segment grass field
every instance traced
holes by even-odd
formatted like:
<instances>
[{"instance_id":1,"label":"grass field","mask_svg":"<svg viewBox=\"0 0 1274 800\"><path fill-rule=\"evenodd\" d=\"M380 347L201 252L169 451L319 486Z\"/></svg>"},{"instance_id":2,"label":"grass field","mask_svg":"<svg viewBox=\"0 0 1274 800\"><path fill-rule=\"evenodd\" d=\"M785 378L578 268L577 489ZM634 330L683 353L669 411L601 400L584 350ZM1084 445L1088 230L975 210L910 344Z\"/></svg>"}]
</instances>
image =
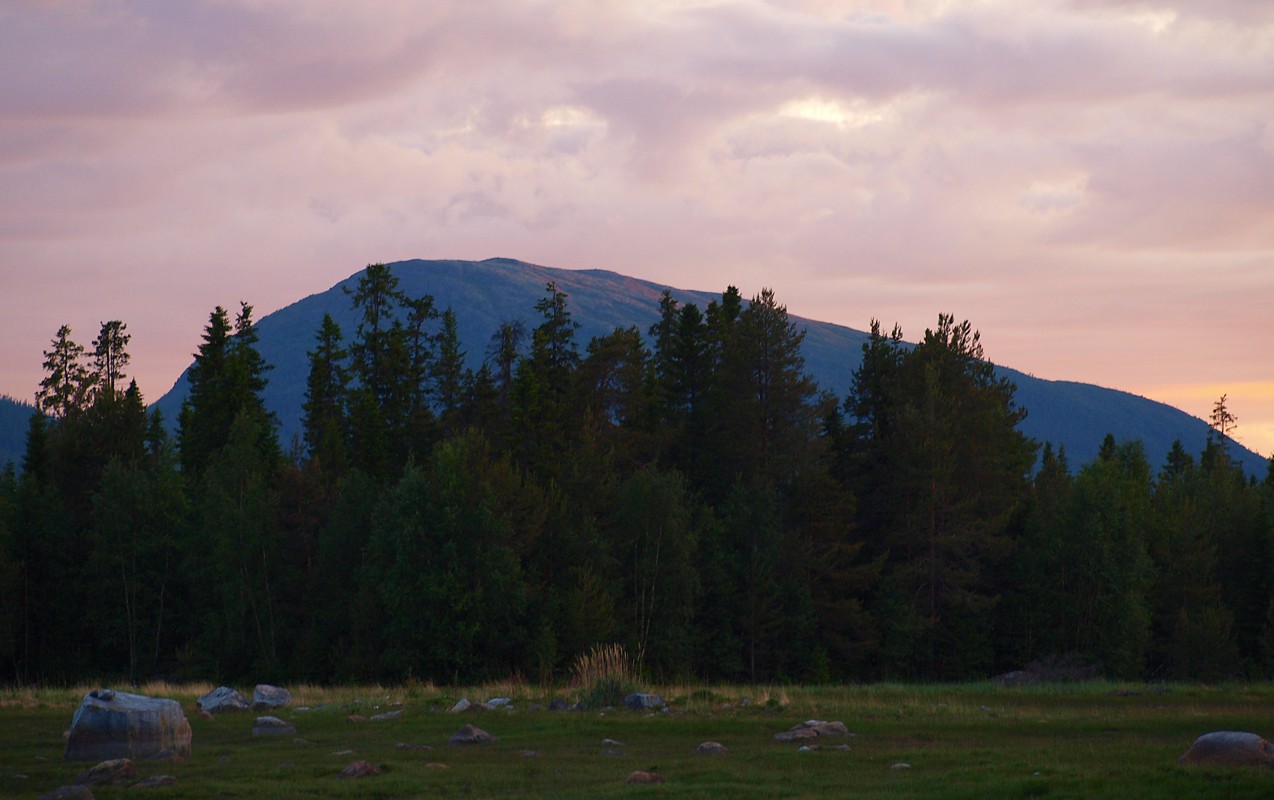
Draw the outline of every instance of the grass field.
<instances>
[{"instance_id":1,"label":"grass field","mask_svg":"<svg viewBox=\"0 0 1274 800\"><path fill-rule=\"evenodd\" d=\"M515 683L458 689L416 685L401 687L292 687L294 705L275 713L296 725L297 735L266 739L251 736L254 713L199 718L193 701L211 686L143 686L137 692L181 700L193 728L193 757L183 762L139 762L139 777L174 774L178 785L152 791L181 798L423 797L578 798L636 797L1071 798L1253 798L1274 796L1274 771L1186 767L1176 761L1199 734L1220 729L1274 734L1274 685L1186 686L1088 684L1007 688L986 684L943 686L878 685L849 687L653 687L672 704L669 713L628 711L558 712L531 709L565 693ZM86 688L0 691L0 797L34 796L70 782L91 763L63 763L64 733ZM773 740L773 735L809 718L844 721L852 736L817 740L823 748L809 753ZM512 696L516 709L455 714L446 711L461 696L474 700ZM498 737L491 745L448 747L448 737L467 722ZM382 767L382 774L360 779L339 778L340 769L361 758ZM667 782L652 786L627 785L624 778L634 770L659 772ZM714 756L696 755L696 746L708 740L724 743L729 752ZM96 798L137 796L125 788L98 788ZM396 708L403 712L393 720L350 722Z\"/></svg>"}]
</instances>

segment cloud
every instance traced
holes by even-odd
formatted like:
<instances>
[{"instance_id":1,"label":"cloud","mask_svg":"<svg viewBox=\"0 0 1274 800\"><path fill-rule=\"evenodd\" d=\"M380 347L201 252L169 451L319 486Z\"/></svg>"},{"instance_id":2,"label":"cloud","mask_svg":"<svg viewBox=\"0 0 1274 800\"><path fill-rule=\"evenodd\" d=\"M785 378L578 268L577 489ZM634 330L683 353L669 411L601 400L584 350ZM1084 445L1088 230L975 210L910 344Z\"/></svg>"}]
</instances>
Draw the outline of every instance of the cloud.
<instances>
[{"instance_id":1,"label":"cloud","mask_svg":"<svg viewBox=\"0 0 1274 800\"><path fill-rule=\"evenodd\" d=\"M368 8L335 1L14 3L0 7L0 70L18 78L0 82L0 264L7 288L0 302L0 391L26 396L38 380L39 351L64 320L90 338L100 318L126 318L148 397L162 393L188 358L211 305L254 301L260 314L337 281L371 260L508 255L557 266L609 268L690 288L773 287L794 312L861 326L875 315L917 334L942 310L969 317L982 330L993 358L1040 374L1136 388L1186 364L1215 383L1269 369L1262 299L1274 295L1274 119L1274 15L1261 3L1055 0L1041 3L811 0L702 2L388 0ZM1220 318L1239 331L1223 355L1208 351Z\"/></svg>"}]
</instances>

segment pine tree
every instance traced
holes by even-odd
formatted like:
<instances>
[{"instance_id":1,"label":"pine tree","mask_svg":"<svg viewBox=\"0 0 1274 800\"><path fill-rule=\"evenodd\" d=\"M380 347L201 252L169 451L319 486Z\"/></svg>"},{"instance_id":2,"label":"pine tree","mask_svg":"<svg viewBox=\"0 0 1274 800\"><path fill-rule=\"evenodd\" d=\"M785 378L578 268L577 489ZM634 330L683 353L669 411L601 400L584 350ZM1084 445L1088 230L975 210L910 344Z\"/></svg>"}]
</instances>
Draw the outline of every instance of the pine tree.
<instances>
[{"instance_id":1,"label":"pine tree","mask_svg":"<svg viewBox=\"0 0 1274 800\"><path fill-rule=\"evenodd\" d=\"M332 475L338 475L346 464L348 451L347 438L348 433L347 398L348 377L344 367L346 352L340 327L329 314L325 314L316 337L315 348L308 352L310 367L307 379L302 425L303 437L311 459L317 462Z\"/></svg>"},{"instance_id":2,"label":"pine tree","mask_svg":"<svg viewBox=\"0 0 1274 800\"><path fill-rule=\"evenodd\" d=\"M56 418L66 418L86 409L90 401L93 386L90 373L83 363L84 348L71 339L71 328L67 325L61 325L49 350L44 351L45 360L43 364L45 375L35 399L38 410Z\"/></svg>"}]
</instances>

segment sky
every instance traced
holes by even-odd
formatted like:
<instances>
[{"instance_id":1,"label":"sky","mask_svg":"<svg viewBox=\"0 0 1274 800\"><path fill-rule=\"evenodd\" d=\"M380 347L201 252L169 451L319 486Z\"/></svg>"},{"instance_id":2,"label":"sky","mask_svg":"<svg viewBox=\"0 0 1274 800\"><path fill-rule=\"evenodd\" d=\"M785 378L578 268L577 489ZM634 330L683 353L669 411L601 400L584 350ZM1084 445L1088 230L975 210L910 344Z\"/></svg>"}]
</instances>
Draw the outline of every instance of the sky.
<instances>
[{"instance_id":1,"label":"sky","mask_svg":"<svg viewBox=\"0 0 1274 800\"><path fill-rule=\"evenodd\" d=\"M353 4L344 0L3 0L0 4L0 393L30 401L42 377L43 353L63 323L87 346L104 320L123 319L131 336L131 370L148 402L160 398L189 363L212 308L250 302L258 317L333 285L369 263L408 259L509 257L553 267L609 270L686 289L774 291L792 314L866 329L874 317L914 341L945 312L973 322L992 361L1044 378L1095 383L1164 401L1205 419L1222 393L1238 419L1237 440L1265 455L1274 454L1274 3L1258 0L898 0L868 3L833 0L384 0Z\"/></svg>"}]
</instances>

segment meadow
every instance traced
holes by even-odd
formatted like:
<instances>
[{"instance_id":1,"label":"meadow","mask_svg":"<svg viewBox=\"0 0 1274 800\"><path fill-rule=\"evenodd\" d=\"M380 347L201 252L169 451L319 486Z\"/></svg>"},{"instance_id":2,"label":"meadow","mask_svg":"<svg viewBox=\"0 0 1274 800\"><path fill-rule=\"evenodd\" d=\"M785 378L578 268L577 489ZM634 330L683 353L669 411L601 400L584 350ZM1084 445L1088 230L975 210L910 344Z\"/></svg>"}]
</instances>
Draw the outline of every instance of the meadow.
<instances>
[{"instance_id":1,"label":"meadow","mask_svg":"<svg viewBox=\"0 0 1274 800\"><path fill-rule=\"evenodd\" d=\"M296 725L296 736L252 737L253 712L200 718L194 700L213 686L151 684L133 690L180 700L194 729L192 757L178 763L141 761L138 778L173 774L177 785L152 791L174 797L393 797L605 798L609 797L1100 798L1252 798L1274 795L1274 770L1186 767L1176 761L1198 735L1219 729L1271 734L1274 686L1088 683L1014 687L993 684L818 686L651 686L670 703L666 713L612 708L589 711L548 711L553 697L572 698L569 690L514 682L462 688L427 685L342 687L292 686L293 703L275 714ZM0 690L0 797L34 796L72 782L87 763L63 763L64 733L83 694L94 687ZM816 739L817 750L801 751L799 744L775 742L774 735L810 718L844 722L851 735ZM449 713L461 696L477 702L499 696L512 698L514 710ZM448 737L468 722L496 736L495 743L449 747ZM360 758L380 767L381 774L359 779L339 778L340 770ZM648 787L624 783L633 770L658 772L666 782ZM134 796L138 793L123 787L94 789L97 798ZM695 753L704 741L719 741L728 751L714 756ZM395 710L401 714L381 721L371 717Z\"/></svg>"}]
</instances>

